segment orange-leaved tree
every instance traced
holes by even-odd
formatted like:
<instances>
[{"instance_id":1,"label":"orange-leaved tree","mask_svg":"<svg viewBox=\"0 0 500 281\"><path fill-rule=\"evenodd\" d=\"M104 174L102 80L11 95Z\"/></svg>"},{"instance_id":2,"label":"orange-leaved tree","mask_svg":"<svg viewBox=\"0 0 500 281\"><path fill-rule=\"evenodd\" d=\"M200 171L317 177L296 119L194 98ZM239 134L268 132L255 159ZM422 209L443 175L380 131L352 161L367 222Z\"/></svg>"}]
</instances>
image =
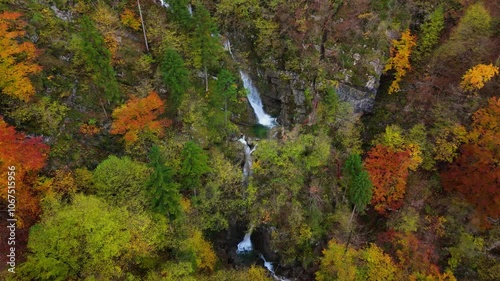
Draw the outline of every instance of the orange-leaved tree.
<instances>
[{"instance_id":1,"label":"orange-leaved tree","mask_svg":"<svg viewBox=\"0 0 500 281\"><path fill-rule=\"evenodd\" d=\"M442 175L443 186L450 191L457 191L463 195L467 200L475 206L483 226L488 227L489 223L487 216L497 220L500 216L500 98L493 97L489 101L488 106L475 112L473 116L473 123L472 128L467 135L468 143L462 145L460 149L461 154L448 168Z\"/></svg>"},{"instance_id":2,"label":"orange-leaved tree","mask_svg":"<svg viewBox=\"0 0 500 281\"><path fill-rule=\"evenodd\" d=\"M164 103L160 98L156 92L151 92L147 97L143 98L132 97L127 103L114 110L112 114L114 121L112 125L111 132L113 134L120 134L124 135L125 142L129 145L134 143L139 139L139 135L146 133L151 133L158 136L161 136L165 127L167 127L171 124L171 120L158 118L164 111Z\"/></svg>"},{"instance_id":3,"label":"orange-leaved tree","mask_svg":"<svg viewBox=\"0 0 500 281\"><path fill-rule=\"evenodd\" d=\"M436 252L433 244L420 240L414 233L396 232L392 229L379 235L379 241L385 246L384 248L395 257L395 261L399 270L403 274L396 280L429 280L452 281L456 281L456 279L451 271L448 268L445 272L441 272L439 268L436 264L438 260L438 256Z\"/></svg>"},{"instance_id":4,"label":"orange-leaved tree","mask_svg":"<svg viewBox=\"0 0 500 281\"><path fill-rule=\"evenodd\" d=\"M40 72L42 68L34 62L37 56L37 50L34 44L30 42L25 42L19 43L19 38L24 36L25 32L23 29L25 22L19 19L22 14L15 12L2 12L0 15L0 91L4 94L17 98L24 101L28 101L33 96L35 92L34 88L29 78L29 74L35 74Z\"/></svg>"},{"instance_id":5,"label":"orange-leaved tree","mask_svg":"<svg viewBox=\"0 0 500 281\"><path fill-rule=\"evenodd\" d=\"M410 57L412 50L416 45L416 41L417 39L415 35L411 35L410 31L409 29L402 33L400 40L392 40L392 46L390 50L390 57L384 69L385 73L390 70L395 70L395 77L390 86L388 93L391 94L400 90L399 84L404 76L406 75L407 71L411 69L410 61Z\"/></svg>"},{"instance_id":6,"label":"orange-leaved tree","mask_svg":"<svg viewBox=\"0 0 500 281\"><path fill-rule=\"evenodd\" d=\"M18 219L23 219L18 224L24 224L29 226L31 222L34 222L40 211L39 200L37 192L32 186L36 179L36 174L45 164L49 150L49 146L43 143L41 137L27 138L24 133L16 132L15 128L8 125L0 116L0 171L5 174L9 171L13 170L14 174L12 175L15 180L15 190L8 193L7 188L3 189L1 193L1 200L13 199L7 195L14 195L17 202L23 202L16 205L16 214Z\"/></svg>"},{"instance_id":7,"label":"orange-leaved tree","mask_svg":"<svg viewBox=\"0 0 500 281\"><path fill-rule=\"evenodd\" d=\"M495 66L492 64L487 65L485 64L479 64L471 68L470 68L462 78L461 87L464 91L473 91L478 90L484 87L485 83L492 79L493 77L499 73L499 67Z\"/></svg>"},{"instance_id":8,"label":"orange-leaved tree","mask_svg":"<svg viewBox=\"0 0 500 281\"><path fill-rule=\"evenodd\" d=\"M406 182L408 175L408 170L410 163L410 151L397 151L389 147L378 144L368 152L368 156L365 160L364 165L370 176L370 179L373 185L373 193L371 202L375 210L381 214L386 214L388 210L399 209L402 205L406 186Z\"/></svg>"}]
</instances>

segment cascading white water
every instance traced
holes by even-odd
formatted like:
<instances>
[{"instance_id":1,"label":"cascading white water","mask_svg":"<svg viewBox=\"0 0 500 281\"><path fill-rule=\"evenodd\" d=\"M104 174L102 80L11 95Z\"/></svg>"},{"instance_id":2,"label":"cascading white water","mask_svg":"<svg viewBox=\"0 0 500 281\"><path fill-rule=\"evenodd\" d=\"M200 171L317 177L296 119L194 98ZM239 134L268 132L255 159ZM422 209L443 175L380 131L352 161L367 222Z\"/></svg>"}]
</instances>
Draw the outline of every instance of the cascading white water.
<instances>
[{"instance_id":1,"label":"cascading white water","mask_svg":"<svg viewBox=\"0 0 500 281\"><path fill-rule=\"evenodd\" d=\"M272 262L267 261L262 254L259 254L259 257L263 260L264 264L264 266L271 274L274 279L278 281L289 281L289 280L283 277L276 275Z\"/></svg>"},{"instance_id":2,"label":"cascading white water","mask_svg":"<svg viewBox=\"0 0 500 281\"><path fill-rule=\"evenodd\" d=\"M250 103L251 107L252 107L257 118L258 123L269 128L275 127L277 124L276 118L272 117L264 111L263 105L259 93L257 89L254 85L250 77L244 72L240 69L240 76L243 82L245 88L248 92L247 97ZM225 50L229 52L233 60L235 60L234 56L231 49L231 44L229 40L224 36L223 44Z\"/></svg>"},{"instance_id":3,"label":"cascading white water","mask_svg":"<svg viewBox=\"0 0 500 281\"><path fill-rule=\"evenodd\" d=\"M170 6L166 1L162 0L160 0L160 5L166 8L170 8Z\"/></svg>"},{"instance_id":4,"label":"cascading white water","mask_svg":"<svg viewBox=\"0 0 500 281\"><path fill-rule=\"evenodd\" d=\"M225 39L223 43L224 43L224 49L229 52L233 60L235 60L234 56L231 49L231 44L229 40L227 39Z\"/></svg>"},{"instance_id":5,"label":"cascading white water","mask_svg":"<svg viewBox=\"0 0 500 281\"><path fill-rule=\"evenodd\" d=\"M260 255L259 253L259 257L264 261L264 267L265 267L272 273L274 273L274 268L272 264L272 262L268 262L261 253Z\"/></svg>"},{"instance_id":6,"label":"cascading white water","mask_svg":"<svg viewBox=\"0 0 500 281\"><path fill-rule=\"evenodd\" d=\"M193 16L193 12L191 4L190 4L187 6L188 10L188 11L191 17Z\"/></svg>"},{"instance_id":7,"label":"cascading white water","mask_svg":"<svg viewBox=\"0 0 500 281\"><path fill-rule=\"evenodd\" d=\"M255 150L257 146L258 145L253 146L253 148L249 145L244 136L237 140L244 145L245 160L243 170L244 181L246 184L247 179L250 175L251 174L252 160L251 155Z\"/></svg>"},{"instance_id":8,"label":"cascading white water","mask_svg":"<svg viewBox=\"0 0 500 281\"><path fill-rule=\"evenodd\" d=\"M248 91L248 99L255 113L259 124L271 128L278 125L276 119L265 113L261 99L258 92L249 76L240 69L240 76L243 82L244 86ZM251 155L256 149L257 145L251 147L243 135L237 140L244 145L245 159L245 163L243 168L244 182L246 182L248 177L251 175L251 170L252 162ZM242 241L238 243L236 253L239 254L245 254L253 251L253 245L251 241L251 236L253 229L253 224L245 235ZM272 263L267 261L261 253L259 256L264 262L264 266L271 274L274 279L278 281L290 281L287 279L276 275ZM230 42L227 38L224 42L224 49L228 51L233 59L235 60L234 56L231 50L231 46Z\"/></svg>"},{"instance_id":9,"label":"cascading white water","mask_svg":"<svg viewBox=\"0 0 500 281\"><path fill-rule=\"evenodd\" d=\"M247 97L252 107L257 118L259 124L271 128L275 127L277 125L276 118L272 117L264 111L263 105L258 92L252 81L248 75L241 70L240 71L240 76L244 84L244 88L247 89L248 93Z\"/></svg>"},{"instance_id":10,"label":"cascading white water","mask_svg":"<svg viewBox=\"0 0 500 281\"><path fill-rule=\"evenodd\" d=\"M251 229L249 232L245 234L244 239L237 245L237 249L236 253L239 254L243 254L251 252L253 249L253 245L250 238L251 236Z\"/></svg>"},{"instance_id":11,"label":"cascading white water","mask_svg":"<svg viewBox=\"0 0 500 281\"><path fill-rule=\"evenodd\" d=\"M244 145L245 161L243 169L244 182L246 185L247 179L251 172L251 167L252 163L251 154L256 149L255 145L252 149L249 145L244 135L243 135L237 140ZM253 251L253 246L250 238L253 230L253 226L251 226L249 231L245 235L243 240L237 245L237 249L236 254L243 254Z\"/></svg>"}]
</instances>

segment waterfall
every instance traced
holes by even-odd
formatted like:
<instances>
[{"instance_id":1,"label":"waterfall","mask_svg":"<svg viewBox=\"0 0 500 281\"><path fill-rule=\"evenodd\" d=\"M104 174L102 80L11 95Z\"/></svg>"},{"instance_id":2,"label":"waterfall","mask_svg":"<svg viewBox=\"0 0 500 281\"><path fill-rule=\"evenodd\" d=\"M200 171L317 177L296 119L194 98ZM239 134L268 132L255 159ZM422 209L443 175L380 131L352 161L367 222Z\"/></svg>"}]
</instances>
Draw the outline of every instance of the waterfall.
<instances>
[{"instance_id":1,"label":"waterfall","mask_svg":"<svg viewBox=\"0 0 500 281\"><path fill-rule=\"evenodd\" d=\"M160 5L166 8L170 8L170 6L166 1L162 0L160 0Z\"/></svg>"},{"instance_id":2,"label":"waterfall","mask_svg":"<svg viewBox=\"0 0 500 281\"><path fill-rule=\"evenodd\" d=\"M257 89L254 85L250 77L244 72L240 69L240 77L243 82L244 86L248 93L247 97L254 112L257 118L258 123L268 128L272 128L278 125L276 119L272 117L264 111L263 105L259 93ZM236 61L231 48L231 44L228 38L224 38L223 43L224 49L230 53L232 59Z\"/></svg>"},{"instance_id":3,"label":"waterfall","mask_svg":"<svg viewBox=\"0 0 500 281\"><path fill-rule=\"evenodd\" d=\"M240 71L240 76L243 82L245 89L247 89L248 93L247 97L252 107L257 118L259 124L271 128L275 127L277 125L276 118L272 117L264 111L263 105L258 92L252 81L248 75L241 70Z\"/></svg>"},{"instance_id":4,"label":"waterfall","mask_svg":"<svg viewBox=\"0 0 500 281\"><path fill-rule=\"evenodd\" d=\"M249 145L244 135L240 135L242 136L237 140L244 145L245 162L243 169L243 181L246 186L248 178L251 174L251 168L252 164L251 153L256 150L256 145L252 147ZM253 224L245 235L242 241L237 245L237 249L236 254L243 254L253 251L253 246L250 238L253 230Z\"/></svg>"},{"instance_id":5,"label":"waterfall","mask_svg":"<svg viewBox=\"0 0 500 281\"><path fill-rule=\"evenodd\" d=\"M259 254L259 257L263 260L264 264L264 266L271 274L274 279L278 281L289 281L289 280L283 277L276 275L272 262L267 261L262 254Z\"/></svg>"},{"instance_id":6,"label":"waterfall","mask_svg":"<svg viewBox=\"0 0 500 281\"><path fill-rule=\"evenodd\" d=\"M259 254L259 256L264 262L264 268L265 266L268 270L269 271L274 274L275 273L274 270L272 263L273 262L270 262L266 261L266 260L262 254Z\"/></svg>"},{"instance_id":7,"label":"waterfall","mask_svg":"<svg viewBox=\"0 0 500 281\"><path fill-rule=\"evenodd\" d=\"M246 185L248 177L251 175L252 160L251 155L255 150L257 146L258 145L253 146L249 145L244 135L243 135L237 140L241 143L244 144L244 147L245 161L243 169L244 182Z\"/></svg>"},{"instance_id":8,"label":"waterfall","mask_svg":"<svg viewBox=\"0 0 500 281\"><path fill-rule=\"evenodd\" d=\"M251 237L252 227L249 232L246 233L243 240L237 245L237 249L236 253L239 254L245 254L251 252L253 249L253 245L250 238Z\"/></svg>"},{"instance_id":9,"label":"waterfall","mask_svg":"<svg viewBox=\"0 0 500 281\"><path fill-rule=\"evenodd\" d=\"M240 76L243 82L244 86L248 93L247 97L253 109L258 121L258 123L269 128L272 128L278 125L276 118L272 117L264 111L263 105L257 90L249 76L240 69ZM248 142L245 136L241 135L238 141L244 145L245 162L243 169L244 184L246 185L251 174L252 160L251 155L257 147L257 145L252 146ZM239 254L247 254L253 251L253 245L251 239L251 235L254 227L252 224L250 228L244 236L243 240L239 243L238 242L236 253ZM274 279L278 281L290 281L287 279L279 276L275 274L273 264L265 259L263 255L259 253L259 257L263 260L264 266L271 274ZM231 50L231 46L230 41L225 37L223 42L224 46L224 49L229 52L233 60L235 60L234 56Z\"/></svg>"},{"instance_id":10,"label":"waterfall","mask_svg":"<svg viewBox=\"0 0 500 281\"><path fill-rule=\"evenodd\" d=\"M229 52L233 60L235 60L234 56L231 49L231 44L229 40L227 39L225 40L224 41L224 49Z\"/></svg>"},{"instance_id":11,"label":"waterfall","mask_svg":"<svg viewBox=\"0 0 500 281\"><path fill-rule=\"evenodd\" d=\"M191 17L193 16L193 12L191 4L190 4L187 6L188 10L188 11Z\"/></svg>"}]
</instances>

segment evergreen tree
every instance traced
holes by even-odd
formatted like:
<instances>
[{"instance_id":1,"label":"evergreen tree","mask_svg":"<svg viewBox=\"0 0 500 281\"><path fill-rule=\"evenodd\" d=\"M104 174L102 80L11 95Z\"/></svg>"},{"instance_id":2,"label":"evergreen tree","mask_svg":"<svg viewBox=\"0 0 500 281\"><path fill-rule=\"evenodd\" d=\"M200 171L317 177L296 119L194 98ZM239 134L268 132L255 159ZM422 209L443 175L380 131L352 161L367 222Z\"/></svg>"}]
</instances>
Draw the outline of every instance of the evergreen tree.
<instances>
[{"instance_id":1,"label":"evergreen tree","mask_svg":"<svg viewBox=\"0 0 500 281\"><path fill-rule=\"evenodd\" d=\"M172 100L177 104L179 104L182 98L182 96L189 86L189 72L185 66L181 55L175 50L169 47L165 52L160 66L163 81L168 88L171 92L172 96L171 100Z\"/></svg>"},{"instance_id":2,"label":"evergreen tree","mask_svg":"<svg viewBox=\"0 0 500 281\"><path fill-rule=\"evenodd\" d=\"M201 177L205 174L210 171L208 164L208 156L204 152L201 147L196 144L192 141L188 141L184 146L181 156L183 160L181 166L180 174L182 178L181 180L183 189L193 189L196 196L196 188L201 185Z\"/></svg>"},{"instance_id":3,"label":"evergreen tree","mask_svg":"<svg viewBox=\"0 0 500 281\"><path fill-rule=\"evenodd\" d=\"M104 38L98 31L89 17L83 15L81 22L81 31L71 39L70 48L75 52L74 61L77 65L82 65L96 87L101 91L103 91L108 100L117 101L120 97L120 91L118 83L115 77L116 74L111 64L111 52L106 48Z\"/></svg>"},{"instance_id":4,"label":"evergreen tree","mask_svg":"<svg viewBox=\"0 0 500 281\"><path fill-rule=\"evenodd\" d=\"M169 10L171 13L175 21L182 27L186 29L191 29L192 25L192 21L191 16L188 9L189 1L190 0L169 0L168 2L170 7Z\"/></svg>"},{"instance_id":5,"label":"evergreen tree","mask_svg":"<svg viewBox=\"0 0 500 281\"><path fill-rule=\"evenodd\" d=\"M229 70L223 69L217 77L217 82L215 92L211 97L211 103L215 111L220 112L220 108L224 108L224 127L228 125L228 115L229 107L231 103L236 101L237 93L238 95L237 89L236 78Z\"/></svg>"},{"instance_id":6,"label":"evergreen tree","mask_svg":"<svg viewBox=\"0 0 500 281\"><path fill-rule=\"evenodd\" d=\"M196 68L203 69L205 76L205 86L207 92L208 90L208 68L216 66L221 52L221 45L219 41L217 26L215 22L211 17L209 11L201 5L197 5L194 15L194 20L195 26L192 46L194 49L194 63Z\"/></svg>"},{"instance_id":7,"label":"evergreen tree","mask_svg":"<svg viewBox=\"0 0 500 281\"><path fill-rule=\"evenodd\" d=\"M366 170L364 170L361 158L359 154L351 154L344 164L344 172L346 176L347 180L347 195L351 203L361 212L365 209L366 205L370 202L372 194L372 184L369 178L369 175Z\"/></svg>"},{"instance_id":8,"label":"evergreen tree","mask_svg":"<svg viewBox=\"0 0 500 281\"><path fill-rule=\"evenodd\" d=\"M179 185L173 181L174 172L169 167L165 166L165 162L158 147L159 146L153 146L149 155L150 162L149 166L154 169L147 184L151 198L152 209L157 212L167 214L173 219L179 215L181 211L180 204L180 200Z\"/></svg>"}]
</instances>

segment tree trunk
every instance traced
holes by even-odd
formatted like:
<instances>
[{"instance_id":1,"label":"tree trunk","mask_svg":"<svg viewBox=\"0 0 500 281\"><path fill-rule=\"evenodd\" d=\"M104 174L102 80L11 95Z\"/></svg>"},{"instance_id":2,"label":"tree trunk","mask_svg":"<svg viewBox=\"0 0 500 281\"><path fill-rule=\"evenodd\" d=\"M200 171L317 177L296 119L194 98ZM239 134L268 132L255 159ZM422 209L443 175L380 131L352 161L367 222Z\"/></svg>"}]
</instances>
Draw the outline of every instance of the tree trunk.
<instances>
[{"instance_id":1,"label":"tree trunk","mask_svg":"<svg viewBox=\"0 0 500 281\"><path fill-rule=\"evenodd\" d=\"M205 80L206 92L208 92L208 77L207 68L205 64L204 68Z\"/></svg>"},{"instance_id":2,"label":"tree trunk","mask_svg":"<svg viewBox=\"0 0 500 281\"><path fill-rule=\"evenodd\" d=\"M345 249L343 255L345 255L347 253L349 244L350 244L350 242L352 235L353 229L352 227L349 233L348 239L346 243Z\"/></svg>"},{"instance_id":3,"label":"tree trunk","mask_svg":"<svg viewBox=\"0 0 500 281\"><path fill-rule=\"evenodd\" d=\"M351 225L353 217L356 209L356 205L355 204L350 218L350 221L349 221Z\"/></svg>"},{"instance_id":4,"label":"tree trunk","mask_svg":"<svg viewBox=\"0 0 500 281\"><path fill-rule=\"evenodd\" d=\"M348 247L349 246L353 231L352 220L356 209L356 205L355 205L352 212L349 223L350 225L350 230L347 242L346 243L345 249L344 252L344 256L347 253Z\"/></svg>"},{"instance_id":5,"label":"tree trunk","mask_svg":"<svg viewBox=\"0 0 500 281\"><path fill-rule=\"evenodd\" d=\"M141 22L141 23L143 31L145 43L147 51L149 52L149 48L147 40L145 28L142 14L142 10L140 5L140 1L138 0L137 1L138 6Z\"/></svg>"}]
</instances>

